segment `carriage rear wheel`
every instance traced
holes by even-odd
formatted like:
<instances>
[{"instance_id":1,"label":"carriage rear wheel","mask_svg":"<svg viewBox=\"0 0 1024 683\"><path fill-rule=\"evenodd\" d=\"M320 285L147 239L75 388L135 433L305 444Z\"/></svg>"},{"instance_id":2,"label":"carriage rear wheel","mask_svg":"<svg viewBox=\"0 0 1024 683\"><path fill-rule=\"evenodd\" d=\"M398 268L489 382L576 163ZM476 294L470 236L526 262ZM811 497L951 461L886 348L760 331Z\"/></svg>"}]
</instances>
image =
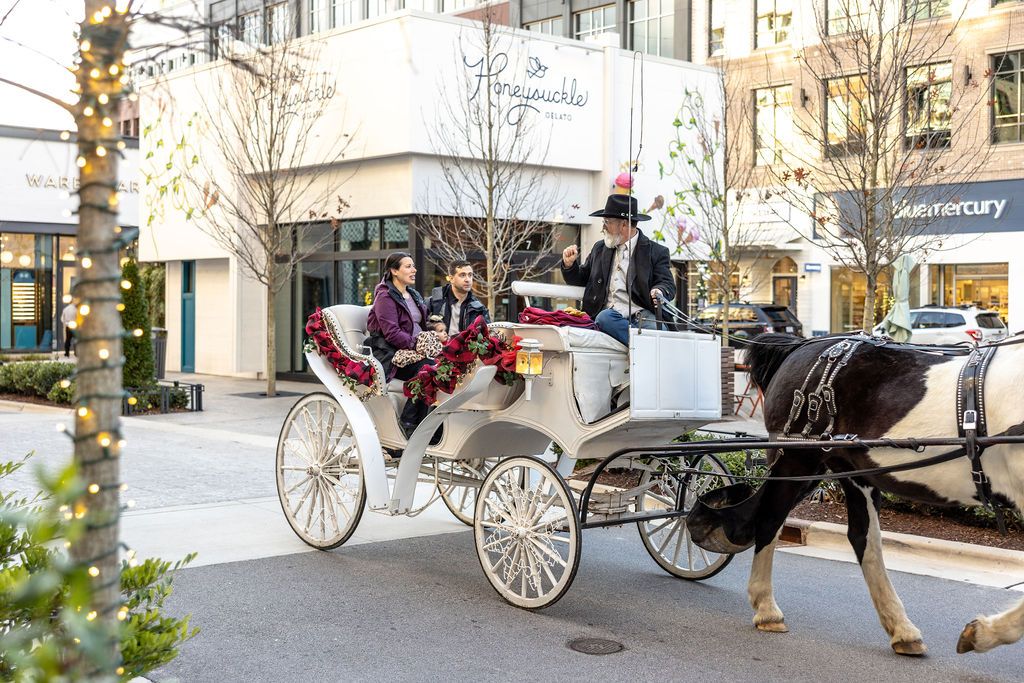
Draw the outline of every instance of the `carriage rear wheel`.
<instances>
[{"instance_id":1,"label":"carriage rear wheel","mask_svg":"<svg viewBox=\"0 0 1024 683\"><path fill-rule=\"evenodd\" d=\"M536 458L518 456L499 461L485 477L477 497L474 525L474 535L478 558L485 575L496 591L509 603L525 609L535 609L549 606L561 598L571 585L578 568L581 551L581 534L574 497L562 477L546 463Z\"/></svg>"},{"instance_id":2,"label":"carriage rear wheel","mask_svg":"<svg viewBox=\"0 0 1024 683\"><path fill-rule=\"evenodd\" d=\"M276 458L276 476L279 499L289 525L304 542L315 548L326 550L338 547L347 541L357 526L365 507L366 495L361 466L361 456L346 413L333 397L325 393L313 393L299 399L287 415L279 437Z\"/></svg>"},{"instance_id":3,"label":"carriage rear wheel","mask_svg":"<svg viewBox=\"0 0 1024 683\"><path fill-rule=\"evenodd\" d=\"M473 526L473 516L478 492L483 479L495 464L496 459L479 458L470 460L458 460L436 459L435 464L435 477L437 489L444 503L452 514L460 521L469 526Z\"/></svg>"},{"instance_id":4,"label":"carriage rear wheel","mask_svg":"<svg viewBox=\"0 0 1024 683\"><path fill-rule=\"evenodd\" d=\"M652 470L645 471L639 484L647 489L637 498L638 513L674 510L682 492L682 510L687 513L691 510L696 499L708 491L733 483L731 477L715 475L729 473L721 461L711 453L685 458L651 459ZM708 579L722 570L734 556L707 551L692 542L685 515L637 522L642 541L653 559L667 572L677 577L692 580Z\"/></svg>"}]
</instances>

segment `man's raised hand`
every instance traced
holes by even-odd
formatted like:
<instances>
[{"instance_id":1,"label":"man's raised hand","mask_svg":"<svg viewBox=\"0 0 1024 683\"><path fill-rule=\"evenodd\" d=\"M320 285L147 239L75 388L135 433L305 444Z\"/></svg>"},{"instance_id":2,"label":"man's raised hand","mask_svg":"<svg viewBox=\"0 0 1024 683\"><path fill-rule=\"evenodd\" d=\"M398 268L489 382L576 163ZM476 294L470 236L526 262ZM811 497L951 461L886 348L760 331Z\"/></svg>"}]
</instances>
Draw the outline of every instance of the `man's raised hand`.
<instances>
[{"instance_id":1,"label":"man's raised hand","mask_svg":"<svg viewBox=\"0 0 1024 683\"><path fill-rule=\"evenodd\" d=\"M571 245L562 251L562 259L564 267L569 268L575 263L578 257L579 251L577 245Z\"/></svg>"}]
</instances>

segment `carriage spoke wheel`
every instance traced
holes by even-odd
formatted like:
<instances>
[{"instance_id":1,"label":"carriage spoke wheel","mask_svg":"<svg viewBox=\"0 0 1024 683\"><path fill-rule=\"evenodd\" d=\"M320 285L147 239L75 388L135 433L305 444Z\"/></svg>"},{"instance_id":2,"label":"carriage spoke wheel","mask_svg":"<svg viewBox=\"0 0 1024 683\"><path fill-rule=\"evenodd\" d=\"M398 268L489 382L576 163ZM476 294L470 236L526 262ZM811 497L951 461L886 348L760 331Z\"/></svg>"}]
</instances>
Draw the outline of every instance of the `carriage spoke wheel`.
<instances>
[{"instance_id":1,"label":"carriage spoke wheel","mask_svg":"<svg viewBox=\"0 0 1024 683\"><path fill-rule=\"evenodd\" d=\"M445 460L435 460L435 476L437 489L444 503L452 514L460 521L469 526L473 526L473 518L478 491L484 478L494 465L497 460L480 458L465 461Z\"/></svg>"},{"instance_id":2,"label":"carriage spoke wheel","mask_svg":"<svg viewBox=\"0 0 1024 683\"><path fill-rule=\"evenodd\" d=\"M350 423L341 407L332 396L324 393L315 393L302 397L287 415L279 437L276 456L276 477L279 500L289 525L304 542L313 547L325 550L338 547L352 535L362 515L366 497L361 468L361 455L352 434Z\"/></svg>"},{"instance_id":3,"label":"carriage spoke wheel","mask_svg":"<svg viewBox=\"0 0 1024 683\"><path fill-rule=\"evenodd\" d=\"M486 476L478 492L474 524L474 536L478 559L489 582L504 599L515 606L530 609L546 607L561 598L570 586L578 569L581 547L581 537L574 497L561 476L541 460L529 457L514 457L498 462Z\"/></svg>"},{"instance_id":4,"label":"carriage spoke wheel","mask_svg":"<svg viewBox=\"0 0 1024 683\"><path fill-rule=\"evenodd\" d=\"M651 512L675 510L682 489L682 510L688 513L699 496L709 491L733 483L729 477L713 476L713 473L727 474L727 470L718 458L709 453L689 458L689 467L697 472L679 473L687 463L681 458L651 459L652 470L644 471L640 485L648 488L638 497L637 506L638 512ZM710 578L726 567L734 556L708 551L694 544L688 529L685 516L636 522L642 541L653 559L665 570L676 577L693 580Z\"/></svg>"}]
</instances>

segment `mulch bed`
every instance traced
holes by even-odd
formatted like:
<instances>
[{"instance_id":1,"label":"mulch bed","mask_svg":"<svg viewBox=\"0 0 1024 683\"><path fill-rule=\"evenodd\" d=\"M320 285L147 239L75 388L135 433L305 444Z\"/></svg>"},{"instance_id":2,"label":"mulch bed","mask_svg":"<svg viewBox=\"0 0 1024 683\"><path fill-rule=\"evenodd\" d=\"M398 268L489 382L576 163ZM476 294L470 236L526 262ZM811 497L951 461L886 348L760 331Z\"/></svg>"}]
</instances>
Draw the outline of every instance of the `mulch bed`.
<instances>
[{"instance_id":1,"label":"mulch bed","mask_svg":"<svg viewBox=\"0 0 1024 683\"><path fill-rule=\"evenodd\" d=\"M1007 536L1002 536L998 530L971 525L949 517L928 515L917 512L908 512L883 506L880 515L880 523L883 530L895 532L1021 551L1024 551L1024 533L1020 530L1010 530ZM846 505L828 502L815 503L804 501L790 513L790 517L812 521L821 521L846 524Z\"/></svg>"}]
</instances>

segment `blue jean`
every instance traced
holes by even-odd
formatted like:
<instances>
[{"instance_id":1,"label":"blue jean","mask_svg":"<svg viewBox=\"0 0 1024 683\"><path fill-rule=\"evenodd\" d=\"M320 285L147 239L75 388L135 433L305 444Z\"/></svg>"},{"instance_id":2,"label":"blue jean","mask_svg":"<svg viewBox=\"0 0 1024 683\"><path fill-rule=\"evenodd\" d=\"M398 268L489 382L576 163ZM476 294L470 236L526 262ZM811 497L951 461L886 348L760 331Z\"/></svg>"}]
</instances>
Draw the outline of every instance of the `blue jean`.
<instances>
[{"instance_id":1,"label":"blue jean","mask_svg":"<svg viewBox=\"0 0 1024 683\"><path fill-rule=\"evenodd\" d=\"M652 314L646 311L638 311L639 315L634 314L634 320L631 324L628 319L612 307L600 312L594 321L599 330L609 335L627 347L629 343L629 328L657 329L658 325Z\"/></svg>"}]
</instances>

